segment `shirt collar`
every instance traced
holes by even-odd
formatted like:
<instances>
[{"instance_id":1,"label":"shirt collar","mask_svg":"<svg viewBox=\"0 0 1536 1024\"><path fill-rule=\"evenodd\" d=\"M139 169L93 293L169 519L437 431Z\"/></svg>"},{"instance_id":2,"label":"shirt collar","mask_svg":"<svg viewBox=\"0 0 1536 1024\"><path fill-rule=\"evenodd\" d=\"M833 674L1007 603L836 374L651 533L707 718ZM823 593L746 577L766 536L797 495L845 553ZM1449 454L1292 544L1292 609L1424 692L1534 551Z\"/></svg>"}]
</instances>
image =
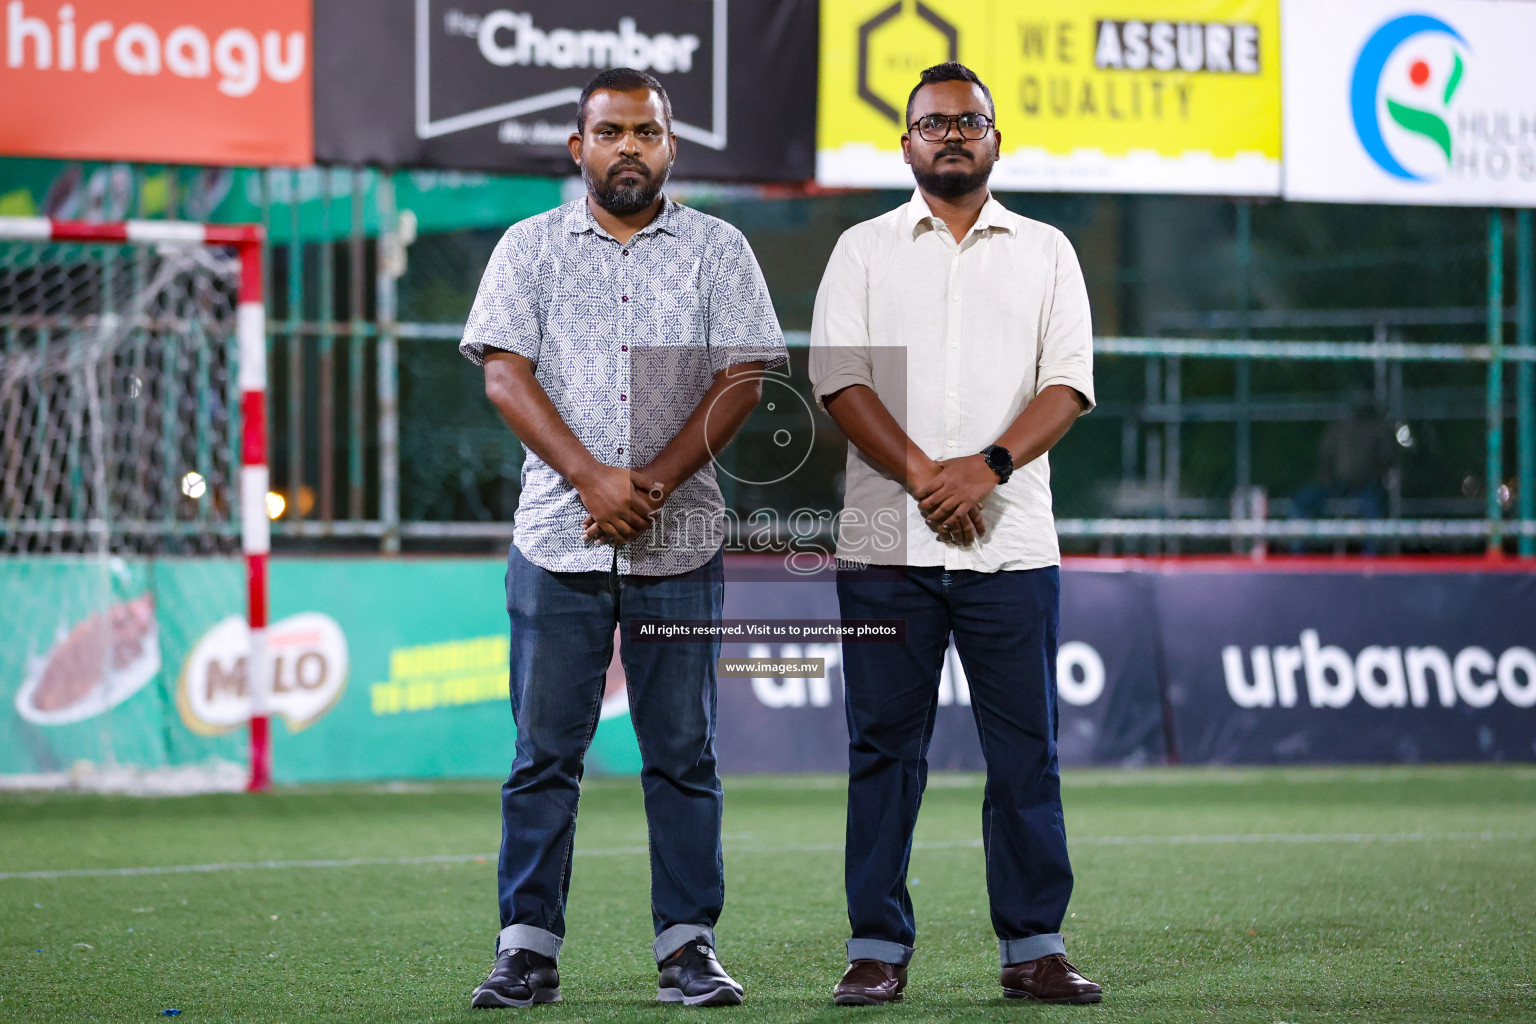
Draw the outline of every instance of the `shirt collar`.
<instances>
[{"instance_id":1,"label":"shirt collar","mask_svg":"<svg viewBox=\"0 0 1536 1024\"><path fill-rule=\"evenodd\" d=\"M972 232L989 232L993 230L1003 231L1012 236L1016 234L1015 226L1008 217L1008 210L989 193L987 200L980 211ZM910 235L915 238L923 229L934 229L943 222L931 210L919 190L915 190L906 208L904 222Z\"/></svg>"},{"instance_id":2,"label":"shirt collar","mask_svg":"<svg viewBox=\"0 0 1536 1024\"><path fill-rule=\"evenodd\" d=\"M662 206L656 217L647 225L635 234L635 238L657 232L665 232L676 237L688 236L687 222L678 203L662 193ZM600 237L613 237L597 223L587 204L587 198L584 194L570 206L563 219L564 229L573 234L579 234L591 231Z\"/></svg>"}]
</instances>

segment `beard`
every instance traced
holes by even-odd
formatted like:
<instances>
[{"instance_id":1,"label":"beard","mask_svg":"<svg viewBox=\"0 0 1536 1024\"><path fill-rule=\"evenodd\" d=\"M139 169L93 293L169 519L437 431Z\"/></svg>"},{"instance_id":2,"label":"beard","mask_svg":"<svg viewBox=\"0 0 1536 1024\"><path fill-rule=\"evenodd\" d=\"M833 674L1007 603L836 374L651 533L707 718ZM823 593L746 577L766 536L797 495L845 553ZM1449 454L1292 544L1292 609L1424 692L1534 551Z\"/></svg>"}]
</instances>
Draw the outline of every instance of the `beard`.
<instances>
[{"instance_id":1,"label":"beard","mask_svg":"<svg viewBox=\"0 0 1536 1024\"><path fill-rule=\"evenodd\" d=\"M669 176L670 165L666 166L659 175L653 175L649 169L637 163L621 162L612 167L601 182L595 179L590 166L582 164L582 174L589 193L601 208L616 216L627 216L644 210L655 202ZM625 170L635 170L644 176L633 183L615 182L617 174Z\"/></svg>"},{"instance_id":2,"label":"beard","mask_svg":"<svg viewBox=\"0 0 1536 1024\"><path fill-rule=\"evenodd\" d=\"M988 153L984 159L978 159L973 155L969 170L952 165L942 170L936 169L939 160L947 151L941 151L925 169L913 164L914 176L919 186L927 193L942 199L955 199L985 188L994 163Z\"/></svg>"}]
</instances>

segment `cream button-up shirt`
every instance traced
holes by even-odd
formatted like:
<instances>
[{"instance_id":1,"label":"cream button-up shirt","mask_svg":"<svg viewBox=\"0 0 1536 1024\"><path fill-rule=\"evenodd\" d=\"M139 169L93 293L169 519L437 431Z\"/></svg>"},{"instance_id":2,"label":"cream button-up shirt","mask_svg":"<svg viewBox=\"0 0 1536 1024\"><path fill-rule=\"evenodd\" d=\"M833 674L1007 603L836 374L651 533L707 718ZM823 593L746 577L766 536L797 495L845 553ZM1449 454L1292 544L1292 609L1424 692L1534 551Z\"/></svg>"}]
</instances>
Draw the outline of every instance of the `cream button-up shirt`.
<instances>
[{"instance_id":1,"label":"cream button-up shirt","mask_svg":"<svg viewBox=\"0 0 1536 1024\"><path fill-rule=\"evenodd\" d=\"M855 383L871 387L916 445L936 461L971 455L994 443L1038 392L1051 385L1069 385L1093 406L1091 320L1085 283L1073 248L1060 230L1012 213L990 196L968 236L957 242L916 191L908 204L846 230L833 252L817 294L811 334L810 375L818 402ZM924 523L916 503L899 482L850 444L838 531L838 558L864 564L926 566L983 571L1022 570L1059 564L1047 455L1019 467L983 501L987 532L969 545L940 541Z\"/></svg>"}]
</instances>

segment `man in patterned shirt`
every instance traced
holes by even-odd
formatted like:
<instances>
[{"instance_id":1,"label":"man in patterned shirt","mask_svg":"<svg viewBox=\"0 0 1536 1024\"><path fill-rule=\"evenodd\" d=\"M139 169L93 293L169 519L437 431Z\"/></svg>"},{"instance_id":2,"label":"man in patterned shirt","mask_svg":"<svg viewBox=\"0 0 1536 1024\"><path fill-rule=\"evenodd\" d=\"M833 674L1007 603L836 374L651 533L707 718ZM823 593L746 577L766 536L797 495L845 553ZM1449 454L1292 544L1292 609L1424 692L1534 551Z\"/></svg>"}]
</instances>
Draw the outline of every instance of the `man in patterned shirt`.
<instances>
[{"instance_id":1,"label":"man in patterned shirt","mask_svg":"<svg viewBox=\"0 0 1536 1024\"><path fill-rule=\"evenodd\" d=\"M714 749L719 642L636 642L629 626L641 620L719 620L723 597L723 501L710 458L732 439L761 397L760 373L786 360L783 341L760 270L742 234L724 222L680 206L661 193L677 150L668 96L653 76L628 69L603 71L583 90L569 147L588 187L585 197L511 227L486 268L459 350L484 368L487 394L527 451L505 586L511 630L511 703L516 726L516 756L502 792L503 839L498 868L500 920L495 967L471 999L476 1007L524 1006L560 1000L556 961L563 940L580 777L599 711L617 626L643 768L642 781L650 834L654 955L660 971L657 1000L695 1005L739 1004L743 989L715 960L713 927L722 908L721 791Z\"/></svg>"}]
</instances>

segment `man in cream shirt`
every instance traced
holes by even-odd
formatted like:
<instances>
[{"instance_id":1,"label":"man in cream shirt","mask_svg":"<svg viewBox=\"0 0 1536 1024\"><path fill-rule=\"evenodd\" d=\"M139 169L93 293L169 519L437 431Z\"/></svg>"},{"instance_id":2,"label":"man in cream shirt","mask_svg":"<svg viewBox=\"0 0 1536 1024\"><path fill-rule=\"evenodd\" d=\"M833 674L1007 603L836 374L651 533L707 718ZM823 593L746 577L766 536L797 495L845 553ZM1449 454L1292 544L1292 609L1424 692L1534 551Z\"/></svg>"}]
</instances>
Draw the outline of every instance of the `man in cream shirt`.
<instances>
[{"instance_id":1,"label":"man in cream shirt","mask_svg":"<svg viewBox=\"0 0 1536 1024\"><path fill-rule=\"evenodd\" d=\"M988 193L987 180L1000 148L990 93L970 69L950 62L924 71L909 100L902 145L919 187L909 203L845 232L831 257L815 302L810 366L815 394L850 440L843 513L840 518L838 593L844 619L904 619L905 643L847 643L843 658L850 739L850 775L845 877L851 930L847 971L833 992L839 1005L881 1003L900 998L917 933L905 877L921 797L944 653L952 634L968 678L988 771L983 811L986 874L1005 996L1052 1002L1098 1003L1102 991L1067 962L1061 928L1072 887L1059 787L1055 672L1059 597L1059 562L1046 453L1093 403L1090 315L1076 254L1060 231L1009 212Z\"/></svg>"}]
</instances>

